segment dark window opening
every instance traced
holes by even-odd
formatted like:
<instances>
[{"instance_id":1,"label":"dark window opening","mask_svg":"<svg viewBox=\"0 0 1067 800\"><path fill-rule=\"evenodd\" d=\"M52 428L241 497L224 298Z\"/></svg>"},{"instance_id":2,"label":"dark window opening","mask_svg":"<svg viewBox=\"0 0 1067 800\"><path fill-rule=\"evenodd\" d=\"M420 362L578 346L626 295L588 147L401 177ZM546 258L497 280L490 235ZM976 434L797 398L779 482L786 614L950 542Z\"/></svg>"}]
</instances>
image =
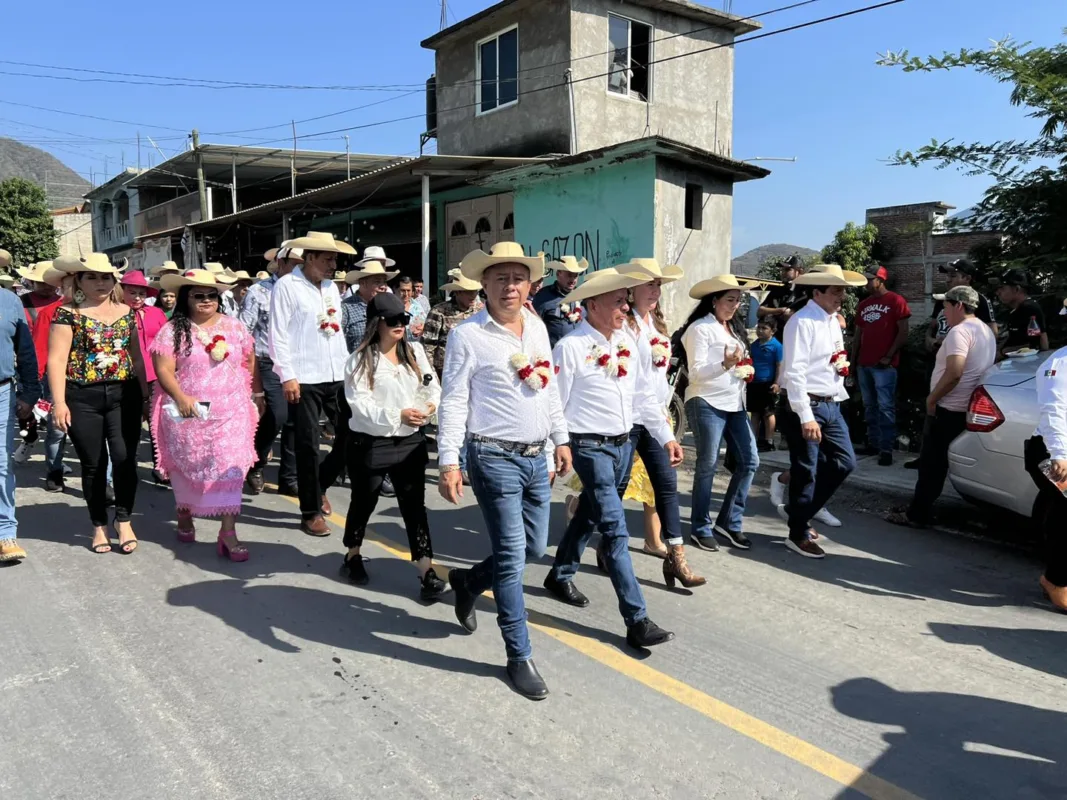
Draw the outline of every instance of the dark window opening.
<instances>
[{"instance_id":1,"label":"dark window opening","mask_svg":"<svg viewBox=\"0 0 1067 800\"><path fill-rule=\"evenodd\" d=\"M703 207L704 201L702 184L688 183L685 186L685 228L692 230L702 230Z\"/></svg>"},{"instance_id":2,"label":"dark window opening","mask_svg":"<svg viewBox=\"0 0 1067 800\"><path fill-rule=\"evenodd\" d=\"M502 228L504 230L514 230L514 213L509 213L505 218Z\"/></svg>"},{"instance_id":3,"label":"dark window opening","mask_svg":"<svg viewBox=\"0 0 1067 800\"><path fill-rule=\"evenodd\" d=\"M491 224L485 216L478 219L474 231L476 233L491 233L492 229Z\"/></svg>"},{"instance_id":4,"label":"dark window opening","mask_svg":"<svg viewBox=\"0 0 1067 800\"><path fill-rule=\"evenodd\" d=\"M453 237L461 237L467 235L467 231L466 226L462 220L456 220L452 227L450 235Z\"/></svg>"},{"instance_id":5,"label":"dark window opening","mask_svg":"<svg viewBox=\"0 0 1067 800\"><path fill-rule=\"evenodd\" d=\"M608 90L612 93L630 97L646 102L650 100L651 84L651 70L653 29L648 25L609 14L609 57Z\"/></svg>"},{"instance_id":6,"label":"dark window opening","mask_svg":"<svg viewBox=\"0 0 1067 800\"><path fill-rule=\"evenodd\" d=\"M518 96L518 28L514 28L478 45L478 77L479 95L478 108L482 113L517 102Z\"/></svg>"}]
</instances>

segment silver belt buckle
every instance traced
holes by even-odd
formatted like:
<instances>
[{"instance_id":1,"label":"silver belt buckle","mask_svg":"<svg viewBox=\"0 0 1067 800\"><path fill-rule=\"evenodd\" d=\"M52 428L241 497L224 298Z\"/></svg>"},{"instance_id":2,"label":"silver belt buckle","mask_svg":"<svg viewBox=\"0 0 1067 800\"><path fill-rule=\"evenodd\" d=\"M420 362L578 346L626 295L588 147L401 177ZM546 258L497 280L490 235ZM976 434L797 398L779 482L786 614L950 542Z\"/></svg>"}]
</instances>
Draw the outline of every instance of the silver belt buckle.
<instances>
[{"instance_id":1,"label":"silver belt buckle","mask_svg":"<svg viewBox=\"0 0 1067 800\"><path fill-rule=\"evenodd\" d=\"M540 454L543 449L543 445L537 444L529 444L522 450L522 455L525 457L534 457Z\"/></svg>"}]
</instances>

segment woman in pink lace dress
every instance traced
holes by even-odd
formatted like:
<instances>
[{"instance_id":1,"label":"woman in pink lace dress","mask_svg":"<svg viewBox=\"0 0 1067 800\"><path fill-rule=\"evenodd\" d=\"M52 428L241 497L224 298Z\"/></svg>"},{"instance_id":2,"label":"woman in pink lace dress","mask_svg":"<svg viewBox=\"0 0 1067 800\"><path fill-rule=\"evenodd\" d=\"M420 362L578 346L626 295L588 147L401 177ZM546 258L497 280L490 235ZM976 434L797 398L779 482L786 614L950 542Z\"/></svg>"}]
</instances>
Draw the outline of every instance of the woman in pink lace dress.
<instances>
[{"instance_id":1,"label":"woman in pink lace dress","mask_svg":"<svg viewBox=\"0 0 1067 800\"><path fill-rule=\"evenodd\" d=\"M240 321L221 314L219 308L220 289L211 273L199 269L162 277L162 288L178 291L173 317L150 345L158 382L152 409L152 426L158 450L158 470L171 481L176 499L179 541L195 542L194 517L222 517L217 546L219 555L238 562L248 560L248 549L236 539L235 520L241 509L243 479L255 460L254 436L263 407L263 391L256 371L253 341L246 327Z\"/></svg>"}]
</instances>

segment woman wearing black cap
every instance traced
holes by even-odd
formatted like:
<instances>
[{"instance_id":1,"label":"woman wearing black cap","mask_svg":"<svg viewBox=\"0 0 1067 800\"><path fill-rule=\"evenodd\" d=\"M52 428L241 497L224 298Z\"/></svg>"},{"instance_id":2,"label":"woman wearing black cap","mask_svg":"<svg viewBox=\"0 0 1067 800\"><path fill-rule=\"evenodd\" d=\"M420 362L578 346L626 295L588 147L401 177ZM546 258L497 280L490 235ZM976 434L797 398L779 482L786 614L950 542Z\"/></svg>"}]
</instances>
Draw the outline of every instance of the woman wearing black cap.
<instances>
[{"instance_id":1,"label":"woman wearing black cap","mask_svg":"<svg viewBox=\"0 0 1067 800\"><path fill-rule=\"evenodd\" d=\"M376 294L368 306L366 332L361 344L349 358L345 370L345 396L352 412L346 456L352 493L343 542L348 549L341 571L354 583L362 585L369 581L361 553L367 523L374 510L386 475L391 479L407 531L412 561L416 562L421 582L421 598L425 601L435 600L446 588L432 567L432 548L425 505L425 473L429 455L423 429L440 401L440 385L421 344L405 341L406 329L411 319L402 302L394 293Z\"/></svg>"}]
</instances>

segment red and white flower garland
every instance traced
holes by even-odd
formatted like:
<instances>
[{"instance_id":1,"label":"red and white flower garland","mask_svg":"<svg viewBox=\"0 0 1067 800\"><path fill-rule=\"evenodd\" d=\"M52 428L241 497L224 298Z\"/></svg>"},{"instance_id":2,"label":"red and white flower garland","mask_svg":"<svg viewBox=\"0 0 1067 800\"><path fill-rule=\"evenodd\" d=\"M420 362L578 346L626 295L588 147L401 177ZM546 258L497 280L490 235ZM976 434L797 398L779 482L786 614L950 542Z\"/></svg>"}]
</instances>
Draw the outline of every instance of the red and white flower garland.
<instances>
[{"instance_id":1,"label":"red and white flower garland","mask_svg":"<svg viewBox=\"0 0 1067 800\"><path fill-rule=\"evenodd\" d=\"M632 354L628 346L624 342L620 342L616 345L615 359L613 360L610 354L598 345L594 345L586 359L587 363L593 363L598 367L605 370L609 376L621 378L627 376L629 369L629 360Z\"/></svg>"},{"instance_id":2,"label":"red and white flower garland","mask_svg":"<svg viewBox=\"0 0 1067 800\"><path fill-rule=\"evenodd\" d=\"M522 351L513 355L510 360L510 364L516 371L519 378L528 386L535 391L540 391L548 387L551 374L551 363L545 355L536 355L532 359Z\"/></svg>"},{"instance_id":3,"label":"red and white flower garland","mask_svg":"<svg viewBox=\"0 0 1067 800\"><path fill-rule=\"evenodd\" d=\"M670 341L659 336L655 336L650 339L650 343L652 356L652 362L655 367L661 369L667 367L670 361L671 355L671 346Z\"/></svg>"},{"instance_id":4,"label":"red and white flower garland","mask_svg":"<svg viewBox=\"0 0 1067 800\"><path fill-rule=\"evenodd\" d=\"M328 338L340 332L341 328L339 323L335 319L337 315L337 309L327 305L325 313L319 315L318 319L319 329L322 334Z\"/></svg>"},{"instance_id":5,"label":"red and white flower garland","mask_svg":"<svg viewBox=\"0 0 1067 800\"><path fill-rule=\"evenodd\" d=\"M751 358L746 357L740 360L733 368L732 373L734 377L747 383L751 383L754 378L754 366Z\"/></svg>"},{"instance_id":6,"label":"red and white flower garland","mask_svg":"<svg viewBox=\"0 0 1067 800\"><path fill-rule=\"evenodd\" d=\"M581 306L576 302L571 304L563 303L560 306L560 311L567 321L573 324L577 323L582 319Z\"/></svg>"},{"instance_id":7,"label":"red and white flower garland","mask_svg":"<svg viewBox=\"0 0 1067 800\"><path fill-rule=\"evenodd\" d=\"M212 335L197 327L196 336L212 360L216 362L222 362L229 356L228 345L224 336L220 334Z\"/></svg>"},{"instance_id":8,"label":"red and white flower garland","mask_svg":"<svg viewBox=\"0 0 1067 800\"><path fill-rule=\"evenodd\" d=\"M832 355L830 361L837 374L843 377L848 377L850 373L850 363L848 360L848 353L844 350L840 350Z\"/></svg>"}]
</instances>

